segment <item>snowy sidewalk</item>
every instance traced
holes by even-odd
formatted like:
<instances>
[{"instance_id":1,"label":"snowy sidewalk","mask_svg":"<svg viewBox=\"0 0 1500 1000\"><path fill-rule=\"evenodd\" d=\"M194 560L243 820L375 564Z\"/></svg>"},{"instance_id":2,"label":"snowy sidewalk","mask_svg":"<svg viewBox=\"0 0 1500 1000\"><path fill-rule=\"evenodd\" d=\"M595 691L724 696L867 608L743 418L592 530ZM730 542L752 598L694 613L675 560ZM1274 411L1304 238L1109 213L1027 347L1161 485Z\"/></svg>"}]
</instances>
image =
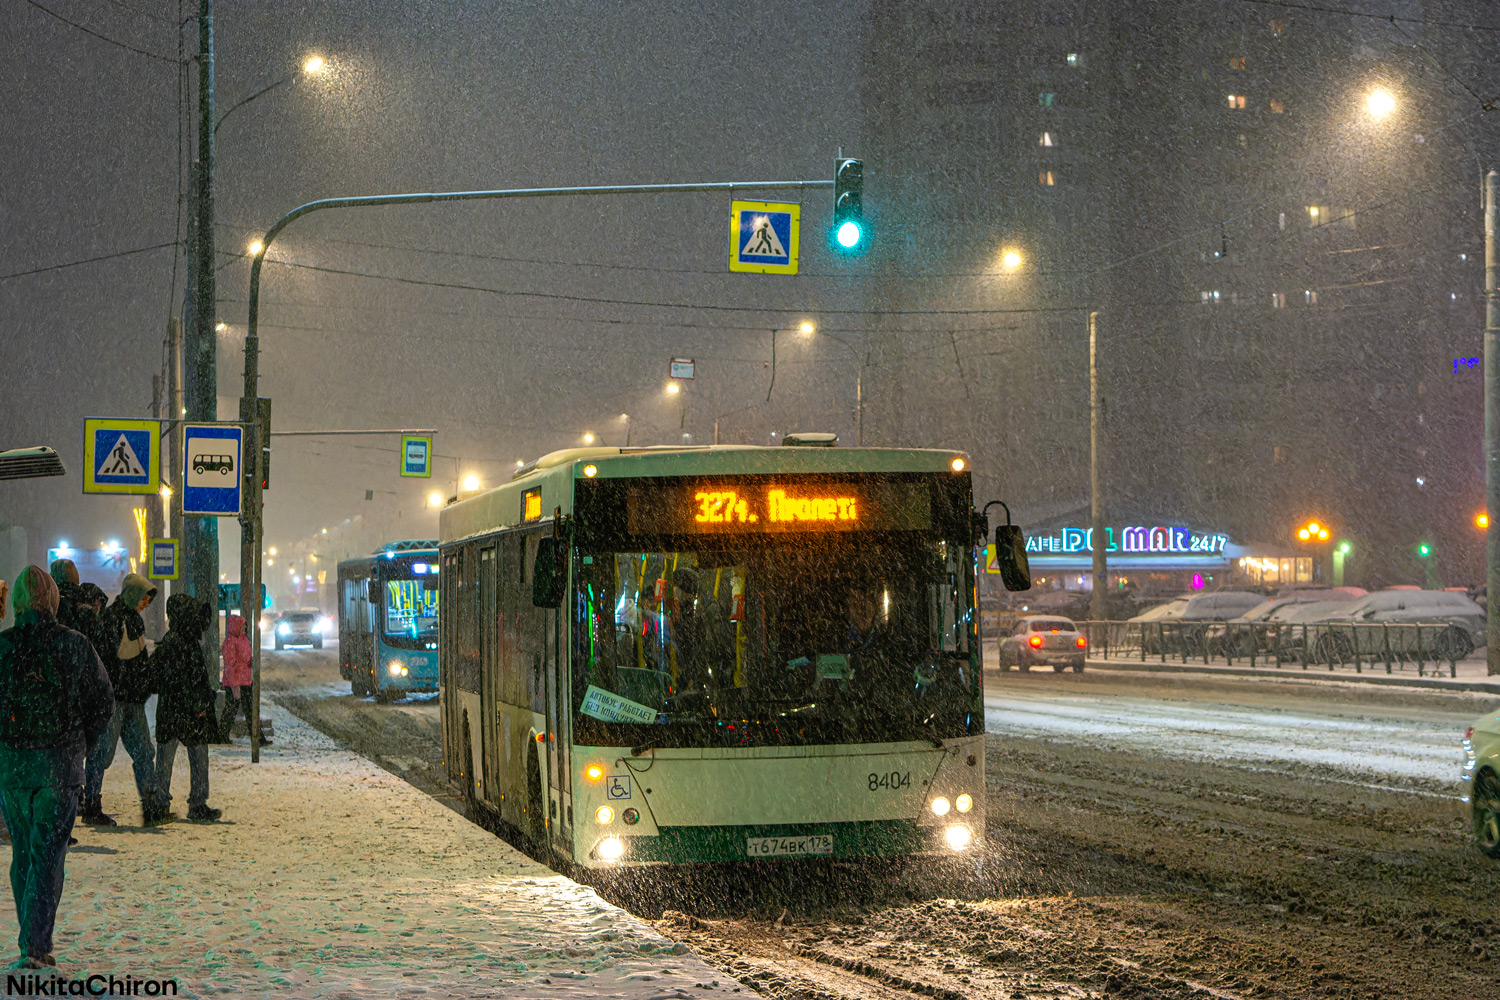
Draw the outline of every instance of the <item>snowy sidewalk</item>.
<instances>
[{"instance_id":1,"label":"snowy sidewalk","mask_svg":"<svg viewBox=\"0 0 1500 1000\"><path fill-rule=\"evenodd\" d=\"M225 810L221 823L201 826L180 821L156 829L78 827L57 924L58 975L77 980L93 974L176 980L182 997L613 997L670 1000L742 994L738 984L590 890L544 868L411 786L331 741L269 701L264 713L275 721L276 743L252 766L246 745L211 747L212 804ZM123 825L140 822L128 758L122 747L105 779L104 804ZM8 890L0 910L0 938L11 955L17 924ZM185 814L189 769L181 753L174 774L174 812Z\"/></svg>"}]
</instances>

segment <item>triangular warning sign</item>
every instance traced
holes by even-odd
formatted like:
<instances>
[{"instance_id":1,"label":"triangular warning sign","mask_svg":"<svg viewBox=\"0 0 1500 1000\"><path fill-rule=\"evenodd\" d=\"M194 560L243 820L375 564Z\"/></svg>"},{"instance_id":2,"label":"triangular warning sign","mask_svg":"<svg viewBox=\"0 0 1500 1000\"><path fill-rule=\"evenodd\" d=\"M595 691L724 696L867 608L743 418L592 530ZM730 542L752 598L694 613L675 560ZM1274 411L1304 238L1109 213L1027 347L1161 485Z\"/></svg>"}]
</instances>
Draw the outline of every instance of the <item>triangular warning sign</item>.
<instances>
[{"instance_id":1,"label":"triangular warning sign","mask_svg":"<svg viewBox=\"0 0 1500 1000\"><path fill-rule=\"evenodd\" d=\"M136 477L146 476L146 472L124 433L121 433L117 441L109 451L104 455L96 472L97 476Z\"/></svg>"},{"instance_id":2,"label":"triangular warning sign","mask_svg":"<svg viewBox=\"0 0 1500 1000\"><path fill-rule=\"evenodd\" d=\"M749 236L741 250L741 255L788 257L788 253L781 242L772 225L768 215L754 216Z\"/></svg>"}]
</instances>

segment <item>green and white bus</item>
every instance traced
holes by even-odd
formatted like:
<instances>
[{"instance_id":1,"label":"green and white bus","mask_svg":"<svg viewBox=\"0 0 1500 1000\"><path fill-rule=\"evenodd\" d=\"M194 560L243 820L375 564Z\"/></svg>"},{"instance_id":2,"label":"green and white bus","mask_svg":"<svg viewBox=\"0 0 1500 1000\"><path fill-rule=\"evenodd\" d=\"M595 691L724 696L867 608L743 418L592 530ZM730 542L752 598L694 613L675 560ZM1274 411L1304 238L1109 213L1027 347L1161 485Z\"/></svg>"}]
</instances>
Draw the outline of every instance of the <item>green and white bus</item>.
<instances>
[{"instance_id":1,"label":"green and white bus","mask_svg":"<svg viewBox=\"0 0 1500 1000\"><path fill-rule=\"evenodd\" d=\"M511 483L451 504L441 513L441 704L446 765L477 813L518 830L558 863L597 867L815 856L853 858L929 853L960 855L982 843L984 832L982 668L976 609L976 572L985 541L964 453L942 450L716 446L651 449L590 448L554 452L519 470Z\"/></svg>"}]
</instances>

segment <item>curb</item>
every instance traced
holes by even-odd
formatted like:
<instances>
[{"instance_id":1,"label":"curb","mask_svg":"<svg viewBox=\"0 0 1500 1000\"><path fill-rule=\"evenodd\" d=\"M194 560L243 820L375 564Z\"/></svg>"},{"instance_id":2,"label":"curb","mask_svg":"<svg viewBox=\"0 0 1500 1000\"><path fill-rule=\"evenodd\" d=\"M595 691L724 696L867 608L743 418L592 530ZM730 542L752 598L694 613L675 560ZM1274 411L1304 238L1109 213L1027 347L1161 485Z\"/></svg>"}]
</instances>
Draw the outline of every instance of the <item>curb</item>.
<instances>
[{"instance_id":1,"label":"curb","mask_svg":"<svg viewBox=\"0 0 1500 1000\"><path fill-rule=\"evenodd\" d=\"M1358 674L1277 670L1206 665L1086 660L1086 669L1105 671L1173 673L1186 673L1211 676L1219 675L1245 677L1257 677L1316 683L1341 682L1424 688L1448 691L1465 691L1500 695L1500 681L1470 681L1458 679L1424 678L1379 674Z\"/></svg>"}]
</instances>

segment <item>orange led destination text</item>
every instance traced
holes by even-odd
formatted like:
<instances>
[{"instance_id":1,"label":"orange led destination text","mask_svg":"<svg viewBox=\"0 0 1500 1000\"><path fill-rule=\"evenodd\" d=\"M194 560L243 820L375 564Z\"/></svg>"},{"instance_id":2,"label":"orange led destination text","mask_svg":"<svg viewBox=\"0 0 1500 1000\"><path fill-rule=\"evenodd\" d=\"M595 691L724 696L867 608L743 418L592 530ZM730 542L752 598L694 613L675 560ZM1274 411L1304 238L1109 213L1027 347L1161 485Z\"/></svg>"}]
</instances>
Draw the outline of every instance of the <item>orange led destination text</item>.
<instances>
[{"instance_id":1,"label":"orange led destination text","mask_svg":"<svg viewBox=\"0 0 1500 1000\"><path fill-rule=\"evenodd\" d=\"M791 497L783 489L772 489L767 492L768 522L839 521L859 521L859 500L853 497ZM759 514L751 509L749 501L734 491L698 491L694 497L698 507L694 520L703 524L757 523L760 519Z\"/></svg>"}]
</instances>

